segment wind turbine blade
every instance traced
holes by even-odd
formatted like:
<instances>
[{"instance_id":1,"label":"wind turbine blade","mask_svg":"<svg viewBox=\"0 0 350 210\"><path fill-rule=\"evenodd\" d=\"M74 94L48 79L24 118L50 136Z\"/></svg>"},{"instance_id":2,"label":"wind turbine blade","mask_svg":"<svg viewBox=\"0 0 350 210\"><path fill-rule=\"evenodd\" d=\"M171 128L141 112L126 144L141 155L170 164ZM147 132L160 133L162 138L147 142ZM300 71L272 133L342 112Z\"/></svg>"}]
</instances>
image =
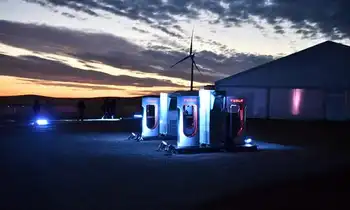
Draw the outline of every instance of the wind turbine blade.
<instances>
[{"instance_id":1,"label":"wind turbine blade","mask_svg":"<svg viewBox=\"0 0 350 210\"><path fill-rule=\"evenodd\" d=\"M201 72L193 58L192 57L192 61L194 65L200 74L202 75L202 72Z\"/></svg>"},{"instance_id":2,"label":"wind turbine blade","mask_svg":"<svg viewBox=\"0 0 350 210\"><path fill-rule=\"evenodd\" d=\"M190 50L190 56L192 54L193 46L193 38L194 28L193 28L191 37Z\"/></svg>"},{"instance_id":3,"label":"wind turbine blade","mask_svg":"<svg viewBox=\"0 0 350 210\"><path fill-rule=\"evenodd\" d=\"M189 54L188 56L187 56L179 61L175 63L175 64L170 67L171 68L178 64L191 57Z\"/></svg>"}]
</instances>

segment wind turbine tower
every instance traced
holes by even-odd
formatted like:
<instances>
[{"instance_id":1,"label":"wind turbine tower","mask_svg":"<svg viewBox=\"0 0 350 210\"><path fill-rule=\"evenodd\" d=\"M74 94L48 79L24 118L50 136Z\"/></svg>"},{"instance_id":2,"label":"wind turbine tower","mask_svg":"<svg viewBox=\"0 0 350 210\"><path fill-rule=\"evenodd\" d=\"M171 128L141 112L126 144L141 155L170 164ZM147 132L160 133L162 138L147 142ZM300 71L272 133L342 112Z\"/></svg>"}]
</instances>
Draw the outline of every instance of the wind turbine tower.
<instances>
[{"instance_id":1,"label":"wind turbine tower","mask_svg":"<svg viewBox=\"0 0 350 210\"><path fill-rule=\"evenodd\" d=\"M192 31L191 40L190 44L189 55L180 60L170 67L171 68L172 68L176 65L190 58L191 60L191 78L190 91L194 90L193 89L193 76L194 66L201 74L201 72L198 67L194 59L195 57L195 53L193 51L193 38L194 28Z\"/></svg>"}]
</instances>

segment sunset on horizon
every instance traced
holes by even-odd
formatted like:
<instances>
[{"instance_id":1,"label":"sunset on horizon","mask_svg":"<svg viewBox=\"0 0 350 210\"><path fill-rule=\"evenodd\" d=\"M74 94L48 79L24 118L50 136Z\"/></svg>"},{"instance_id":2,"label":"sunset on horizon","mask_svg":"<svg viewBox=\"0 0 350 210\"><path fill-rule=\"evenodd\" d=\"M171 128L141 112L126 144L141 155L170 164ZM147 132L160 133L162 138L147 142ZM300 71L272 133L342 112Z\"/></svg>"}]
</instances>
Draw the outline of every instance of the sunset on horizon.
<instances>
[{"instance_id":1,"label":"sunset on horizon","mask_svg":"<svg viewBox=\"0 0 350 210\"><path fill-rule=\"evenodd\" d=\"M196 53L196 62L202 73L195 71L194 86L199 87L211 84L218 80L328 40L332 40L350 46L348 21L342 19L342 14L347 13L346 6L324 0L322 4L313 5L313 1L286 1L282 0L230 1L193 0L186 1L162 0L129 1L53 0L0 0L0 70L1 96L24 95L30 94L54 97L76 98L113 96L118 97L131 97L183 90L188 90L190 83L190 60L171 68L169 67L188 54L191 32L194 28L193 48Z\"/></svg>"}]
</instances>

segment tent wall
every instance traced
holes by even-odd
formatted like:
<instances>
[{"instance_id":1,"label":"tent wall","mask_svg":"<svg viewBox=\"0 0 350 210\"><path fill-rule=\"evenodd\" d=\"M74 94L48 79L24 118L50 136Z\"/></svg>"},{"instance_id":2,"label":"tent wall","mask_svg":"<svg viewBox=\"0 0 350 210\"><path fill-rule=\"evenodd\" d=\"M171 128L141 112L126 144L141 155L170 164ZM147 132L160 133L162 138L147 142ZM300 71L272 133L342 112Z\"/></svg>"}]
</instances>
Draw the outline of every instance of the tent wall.
<instances>
[{"instance_id":1,"label":"tent wall","mask_svg":"<svg viewBox=\"0 0 350 210\"><path fill-rule=\"evenodd\" d=\"M350 120L350 58L350 47L345 45L330 41L327 41L314 46L256 67L214 82L216 86L227 90L227 95L233 95L242 96L246 98L248 106L248 112L247 117L254 118L291 119L316 120L325 120L323 119L338 121Z\"/></svg>"},{"instance_id":2,"label":"tent wall","mask_svg":"<svg viewBox=\"0 0 350 210\"><path fill-rule=\"evenodd\" d=\"M348 91L328 91L325 95L326 102L325 105L325 114L327 119L332 120L339 121L348 120L350 119L349 112L348 95Z\"/></svg>"},{"instance_id":3,"label":"tent wall","mask_svg":"<svg viewBox=\"0 0 350 210\"><path fill-rule=\"evenodd\" d=\"M217 86L217 89L221 90L225 90L227 95L246 98L247 108L247 118L277 119L298 120L324 120L339 121L350 120L350 91L343 90L333 91L317 89L308 89L272 88L255 88L245 87L223 86Z\"/></svg>"},{"instance_id":4,"label":"tent wall","mask_svg":"<svg viewBox=\"0 0 350 210\"><path fill-rule=\"evenodd\" d=\"M270 114L269 118L274 119L294 119L313 120L317 120L324 119L324 102L323 91L319 90L299 89L277 89L275 88L270 90Z\"/></svg>"}]
</instances>

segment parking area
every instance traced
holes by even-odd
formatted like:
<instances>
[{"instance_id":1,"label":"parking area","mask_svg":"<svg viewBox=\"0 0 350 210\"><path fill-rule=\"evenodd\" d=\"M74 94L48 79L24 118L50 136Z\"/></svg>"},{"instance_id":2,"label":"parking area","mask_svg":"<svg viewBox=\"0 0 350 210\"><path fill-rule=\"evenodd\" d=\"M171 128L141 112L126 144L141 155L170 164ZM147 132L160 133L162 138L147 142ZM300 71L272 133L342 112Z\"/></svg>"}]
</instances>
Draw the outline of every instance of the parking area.
<instances>
[{"instance_id":1,"label":"parking area","mask_svg":"<svg viewBox=\"0 0 350 210\"><path fill-rule=\"evenodd\" d=\"M110 125L93 124L89 123L76 125L52 125L50 129L43 129L39 132L30 127L14 128L7 127L3 134L1 140L1 164L3 168L1 183L2 196L1 209L141 209L193 209L202 205L206 207L212 207L209 203L213 202L213 209L218 209L217 203L228 196L239 196L253 189L258 189L274 185L274 184L344 169L350 163L347 153L330 153L323 150L310 149L257 142L264 150L253 153L214 153L183 155L169 155L156 151L159 140L139 142L126 140L132 130L138 130L126 122L120 122L112 129L106 129ZM239 200L234 204L225 204L226 206L238 205Z\"/></svg>"}]
</instances>

